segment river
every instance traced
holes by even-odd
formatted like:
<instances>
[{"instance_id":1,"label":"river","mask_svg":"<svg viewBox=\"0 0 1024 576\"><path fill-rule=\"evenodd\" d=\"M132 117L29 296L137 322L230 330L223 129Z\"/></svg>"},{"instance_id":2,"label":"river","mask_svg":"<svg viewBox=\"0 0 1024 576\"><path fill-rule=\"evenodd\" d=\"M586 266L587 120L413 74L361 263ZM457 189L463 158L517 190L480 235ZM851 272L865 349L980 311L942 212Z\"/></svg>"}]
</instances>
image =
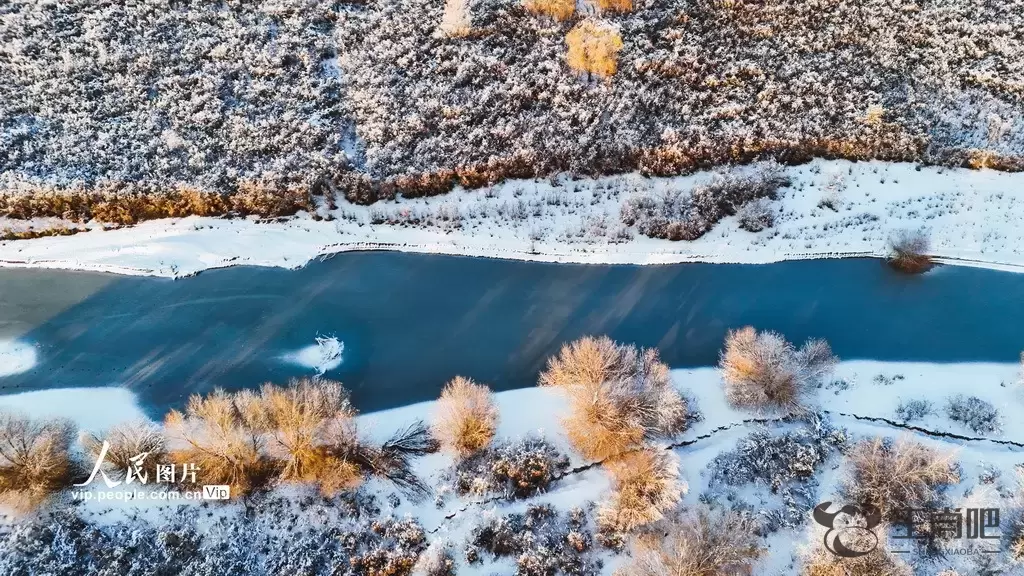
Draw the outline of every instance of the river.
<instances>
[{"instance_id":1,"label":"river","mask_svg":"<svg viewBox=\"0 0 1024 576\"><path fill-rule=\"evenodd\" d=\"M764 265L685 264L658 266L567 265L390 252L343 253L297 270L236 266L177 280L61 271L0 269L0 330L3 336L36 346L37 362L31 370L0 378L0 393L63 387L125 386L135 392L144 409L157 418L169 408L181 406L189 394L217 387L236 389L315 373L286 359L289 354L312 344L317 335L338 337L345 345L342 364L325 376L342 381L353 393L354 404L363 411L383 409L435 398L446 380L459 373L503 390L534 385L545 360L565 342L587 334L608 334L615 339L660 348L663 359L673 368L715 364L726 330L748 324L778 331L797 343L809 337L826 338L841 358L932 362L1015 361L1024 346L1024 274L945 265L920 276L905 276L872 259L795 261Z\"/></svg>"}]
</instances>

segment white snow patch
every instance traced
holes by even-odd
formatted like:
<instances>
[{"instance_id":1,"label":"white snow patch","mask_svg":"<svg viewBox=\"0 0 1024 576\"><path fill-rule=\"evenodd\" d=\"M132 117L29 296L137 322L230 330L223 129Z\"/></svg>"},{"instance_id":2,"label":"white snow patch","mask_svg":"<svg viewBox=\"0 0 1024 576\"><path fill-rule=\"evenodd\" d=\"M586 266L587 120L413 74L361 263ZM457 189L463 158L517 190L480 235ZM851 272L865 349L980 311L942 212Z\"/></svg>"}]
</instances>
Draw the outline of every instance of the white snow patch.
<instances>
[{"instance_id":1,"label":"white snow patch","mask_svg":"<svg viewBox=\"0 0 1024 576\"><path fill-rule=\"evenodd\" d=\"M139 407L134 393L123 387L113 387L91 388L63 388L25 392L11 395L0 395L0 408L10 409L27 415L34 418L66 418L76 423L79 429L96 432L102 431L122 422L149 420Z\"/></svg>"},{"instance_id":2,"label":"white snow patch","mask_svg":"<svg viewBox=\"0 0 1024 576\"><path fill-rule=\"evenodd\" d=\"M36 349L33 345L15 340L16 341L0 341L0 377L8 376L26 372L35 366L37 362L37 354Z\"/></svg>"},{"instance_id":3,"label":"white snow patch","mask_svg":"<svg viewBox=\"0 0 1024 576\"><path fill-rule=\"evenodd\" d=\"M334 369L341 365L343 359L344 343L334 336L326 337L317 336L314 344L285 355L283 359L294 364L315 370L319 376L329 371Z\"/></svg>"},{"instance_id":4,"label":"white snow patch","mask_svg":"<svg viewBox=\"0 0 1024 576\"><path fill-rule=\"evenodd\" d=\"M630 194L686 190L709 179L708 173L668 178L647 178L635 173L591 179L553 181L513 180L480 190L456 190L446 195L359 206L340 201L331 221L315 221L307 215L280 222L195 217L150 221L128 228L0 243L0 265L93 270L129 274L177 277L217 267L251 265L297 268L317 257L344 251L393 250L558 262L654 264L687 262L764 263L792 259L885 255L890 236L900 229L925 229L931 238L931 252L942 262L1024 271L1024 174L928 167L905 163L817 161L786 169L793 183L773 205L776 211L776 227L758 234L741 230L736 217L726 218L704 237L689 243L646 238L619 223L619 207Z\"/></svg>"}]
</instances>

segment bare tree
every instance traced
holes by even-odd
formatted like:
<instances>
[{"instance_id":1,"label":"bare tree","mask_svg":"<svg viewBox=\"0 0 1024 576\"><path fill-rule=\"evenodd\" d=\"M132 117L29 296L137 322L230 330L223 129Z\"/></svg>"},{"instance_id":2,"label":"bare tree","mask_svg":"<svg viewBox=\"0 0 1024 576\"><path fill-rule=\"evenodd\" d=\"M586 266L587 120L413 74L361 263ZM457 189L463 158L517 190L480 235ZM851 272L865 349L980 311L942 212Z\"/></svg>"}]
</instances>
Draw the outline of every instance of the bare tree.
<instances>
[{"instance_id":1,"label":"bare tree","mask_svg":"<svg viewBox=\"0 0 1024 576\"><path fill-rule=\"evenodd\" d=\"M889 264L900 271L911 273L918 273L926 271L932 266L932 260L928 253L930 249L930 242L923 230L900 230L889 239Z\"/></svg>"},{"instance_id":2,"label":"bare tree","mask_svg":"<svg viewBox=\"0 0 1024 576\"><path fill-rule=\"evenodd\" d=\"M811 340L798 350L778 333L769 331L759 333L752 326L728 332L719 364L725 385L726 397L733 406L765 412L791 413L805 411L804 401L808 391L832 370L837 361L827 343L822 340Z\"/></svg>"},{"instance_id":3,"label":"bare tree","mask_svg":"<svg viewBox=\"0 0 1024 576\"><path fill-rule=\"evenodd\" d=\"M610 498L599 507L598 522L604 529L619 532L627 532L644 525L660 520L679 503L687 487L679 480L679 462L670 454L659 450L645 449L615 457L607 461L604 466L611 476L614 490Z\"/></svg>"},{"instance_id":4,"label":"bare tree","mask_svg":"<svg viewBox=\"0 0 1024 576\"><path fill-rule=\"evenodd\" d=\"M34 420L17 413L0 411L0 498L19 509L32 508L44 501L48 496L70 484L75 468L70 455L70 447L74 437L74 425L65 419Z\"/></svg>"},{"instance_id":5,"label":"bare tree","mask_svg":"<svg viewBox=\"0 0 1024 576\"><path fill-rule=\"evenodd\" d=\"M578 451L588 458L601 459L638 448L646 440L678 434L686 428L689 414L686 402L672 385L668 368L660 360L656 350L637 350L634 346L618 344L606 337L597 338L585 337L563 347L558 356L549 359L546 370L540 375L540 385L561 388L570 399L570 412L564 421L567 434Z\"/></svg>"},{"instance_id":6,"label":"bare tree","mask_svg":"<svg viewBox=\"0 0 1024 576\"><path fill-rule=\"evenodd\" d=\"M763 549L748 521L734 512L719 512L700 506L659 526L659 530L641 534L634 539L632 546L632 559L616 572L616 576L732 576L751 573L753 563L763 554Z\"/></svg>"},{"instance_id":7,"label":"bare tree","mask_svg":"<svg viewBox=\"0 0 1024 576\"><path fill-rule=\"evenodd\" d=\"M495 435L498 417L498 410L494 404L490 390L484 385L478 384L470 379L457 376L446 384L436 405L432 427L433 435L445 449L452 451L462 457L470 455L488 446Z\"/></svg>"},{"instance_id":8,"label":"bare tree","mask_svg":"<svg viewBox=\"0 0 1024 576\"><path fill-rule=\"evenodd\" d=\"M959 481L959 474L953 454L943 454L922 444L905 439L894 441L879 437L857 443L847 456L848 474L843 486L843 493L853 502L874 505L888 518L894 510L922 509L939 501L941 488Z\"/></svg>"},{"instance_id":9,"label":"bare tree","mask_svg":"<svg viewBox=\"0 0 1024 576\"><path fill-rule=\"evenodd\" d=\"M80 437L80 441L88 453L94 458L100 458L104 441L109 445L105 457L104 469L114 478L123 476L128 469L134 467L136 463L133 459L143 454L147 455L139 465L145 473L155 475L156 465L163 462L167 454L165 440L162 432L157 426L145 421L134 421L117 425L99 435L83 432Z\"/></svg>"}]
</instances>

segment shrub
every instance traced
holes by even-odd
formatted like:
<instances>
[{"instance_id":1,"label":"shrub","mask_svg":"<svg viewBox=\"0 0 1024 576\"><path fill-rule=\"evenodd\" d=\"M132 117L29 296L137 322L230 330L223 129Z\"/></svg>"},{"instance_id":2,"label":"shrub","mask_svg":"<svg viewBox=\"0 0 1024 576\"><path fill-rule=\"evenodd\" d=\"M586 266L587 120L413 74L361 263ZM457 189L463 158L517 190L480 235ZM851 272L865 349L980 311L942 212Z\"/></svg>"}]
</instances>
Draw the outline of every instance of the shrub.
<instances>
[{"instance_id":1,"label":"shrub","mask_svg":"<svg viewBox=\"0 0 1024 576\"><path fill-rule=\"evenodd\" d=\"M73 424L64 420L34 420L16 413L0 410L0 499L17 510L24 511L38 506L52 494L67 486L75 472L75 467L69 452L74 434Z\"/></svg>"},{"instance_id":2,"label":"shrub","mask_svg":"<svg viewBox=\"0 0 1024 576\"><path fill-rule=\"evenodd\" d=\"M848 474L842 488L844 494L851 502L874 505L889 519L894 513L902 510L927 508L939 502L941 488L959 481L959 470L951 455L944 455L924 445L907 440L894 441L878 437L855 444L847 458Z\"/></svg>"},{"instance_id":3,"label":"shrub","mask_svg":"<svg viewBox=\"0 0 1024 576\"><path fill-rule=\"evenodd\" d=\"M242 392L243 402L254 412L257 427L265 436L267 455L279 462L281 480L316 483L324 494L329 496L357 485L361 479L361 470L349 458L358 442L354 419L356 413L350 402L348 393L339 383L320 379L293 380L287 388L267 383L262 387L257 398Z\"/></svg>"},{"instance_id":4,"label":"shrub","mask_svg":"<svg viewBox=\"0 0 1024 576\"><path fill-rule=\"evenodd\" d=\"M644 193L633 195L626 199L620 210L620 219L628 226L636 225L639 232L648 237L672 240L695 240L708 232L722 219L735 214L747 204L759 199L776 199L780 188L789 184L790 180L781 167L775 163L769 162L760 164L746 174L737 171L717 173L710 183L696 187L687 195L676 189L656 196Z\"/></svg>"},{"instance_id":5,"label":"shrub","mask_svg":"<svg viewBox=\"0 0 1024 576\"><path fill-rule=\"evenodd\" d=\"M911 422L922 419L928 415L934 413L933 406L930 401L922 399L913 399L915 400L903 401L901 400L896 409L896 417L903 423Z\"/></svg>"},{"instance_id":6,"label":"shrub","mask_svg":"<svg viewBox=\"0 0 1024 576\"><path fill-rule=\"evenodd\" d=\"M764 527L769 532L780 528L799 526L806 521L807 511L815 506L817 484L815 473L835 451L845 449L848 440L845 430L834 428L821 419L815 418L807 425L777 435L766 429L758 430L739 440L734 450L717 455L708 467L710 474L709 489L716 490L721 486L737 487L748 484L761 485L780 497L782 507L777 509L761 509L761 515L767 521Z\"/></svg>"},{"instance_id":7,"label":"shrub","mask_svg":"<svg viewBox=\"0 0 1024 576\"><path fill-rule=\"evenodd\" d=\"M525 0L525 8L532 13L547 16L559 21L565 21L572 17L575 12L576 5L575 0Z\"/></svg>"},{"instance_id":8,"label":"shrub","mask_svg":"<svg viewBox=\"0 0 1024 576\"><path fill-rule=\"evenodd\" d=\"M564 515L548 505L529 506L524 514L513 514L487 517L471 531L467 556L472 559L479 560L479 551L485 551L497 557L516 557L516 576L549 576L560 573L581 576L596 576L600 570L600 564L589 556L590 542L585 533L586 515L581 509L575 509Z\"/></svg>"},{"instance_id":9,"label":"shrub","mask_svg":"<svg viewBox=\"0 0 1024 576\"><path fill-rule=\"evenodd\" d=\"M131 459L144 453L148 456L139 464L149 478L155 478L156 465L163 462L166 456L165 440L160 429L144 420L116 425L101 435L85 433L81 436L81 442L92 458L97 459L101 454L104 441L108 442L108 449L105 456L105 469L112 478L123 477L129 468L136 468Z\"/></svg>"},{"instance_id":10,"label":"shrub","mask_svg":"<svg viewBox=\"0 0 1024 576\"><path fill-rule=\"evenodd\" d=\"M758 333L752 326L728 332L719 364L723 377L727 399L733 406L767 412L801 412L805 410L803 405L807 392L832 370L837 361L825 340L809 340L798 350L778 333L769 331Z\"/></svg>"},{"instance_id":11,"label":"shrub","mask_svg":"<svg viewBox=\"0 0 1024 576\"><path fill-rule=\"evenodd\" d=\"M632 11L633 7L632 0L597 0L596 3L600 11L605 12L624 13Z\"/></svg>"},{"instance_id":12,"label":"shrub","mask_svg":"<svg viewBox=\"0 0 1024 576\"><path fill-rule=\"evenodd\" d=\"M914 572L908 565L889 551L885 536L889 529L885 524L874 528L872 532L879 536L879 542L873 550L864 555L852 558L839 557L819 544L804 554L801 576L913 576ZM848 530L844 532L843 543L855 550L865 550L875 544L874 539L866 533L861 531Z\"/></svg>"},{"instance_id":13,"label":"shrub","mask_svg":"<svg viewBox=\"0 0 1024 576\"><path fill-rule=\"evenodd\" d=\"M750 232L759 232L774 226L775 222L775 214L770 202L763 198L759 198L743 206L739 211L739 227Z\"/></svg>"},{"instance_id":14,"label":"shrub","mask_svg":"<svg viewBox=\"0 0 1024 576\"><path fill-rule=\"evenodd\" d=\"M567 458L542 438L529 437L511 443L507 443L476 455L460 463L456 471L455 487L460 494L489 492L498 493L510 498L526 498L546 490L552 482L568 468L569 463Z\"/></svg>"},{"instance_id":15,"label":"shrub","mask_svg":"<svg viewBox=\"0 0 1024 576\"><path fill-rule=\"evenodd\" d=\"M920 273L928 270L932 264L931 258L927 253L929 249L929 239L922 230L901 230L889 239L889 252L888 261L891 266L900 271L911 273Z\"/></svg>"},{"instance_id":16,"label":"shrub","mask_svg":"<svg viewBox=\"0 0 1024 576\"><path fill-rule=\"evenodd\" d=\"M266 443L258 398L250 392L232 394L218 388L206 396L194 395L190 397L184 412L173 410L165 418L165 427L169 442L169 456L174 462L195 464L202 476L195 479L202 484L224 484L232 486L232 494L243 495L265 484L276 472L274 463L264 456Z\"/></svg>"},{"instance_id":17,"label":"shrub","mask_svg":"<svg viewBox=\"0 0 1024 576\"><path fill-rule=\"evenodd\" d=\"M608 501L602 504L598 513L598 522L605 531L628 532L661 519L679 503L686 489L685 484L679 481L679 463L670 453L648 449L613 457L603 465L611 476L614 491Z\"/></svg>"},{"instance_id":18,"label":"shrub","mask_svg":"<svg viewBox=\"0 0 1024 576\"><path fill-rule=\"evenodd\" d=\"M412 576L454 576L454 562L450 548L444 541L439 539L433 541L420 555L412 572Z\"/></svg>"},{"instance_id":19,"label":"shrub","mask_svg":"<svg viewBox=\"0 0 1024 576\"><path fill-rule=\"evenodd\" d=\"M486 386L478 384L470 379L457 376L445 386L436 405L432 430L442 447L464 457L486 448L493 439L496 429L498 417L498 411L493 401L490 390Z\"/></svg>"},{"instance_id":20,"label":"shrub","mask_svg":"<svg viewBox=\"0 0 1024 576\"><path fill-rule=\"evenodd\" d=\"M549 359L546 369L540 376L540 385L560 388L568 394L571 411L564 421L568 437L576 449L587 458L599 460L637 448L647 440L679 434L687 427L688 404L672 386L668 367L661 363L655 350L637 350L634 346L618 344L606 337L596 338L586 337L562 347L558 356Z\"/></svg>"},{"instance_id":21,"label":"shrub","mask_svg":"<svg viewBox=\"0 0 1024 576\"><path fill-rule=\"evenodd\" d=\"M752 573L752 565L764 552L747 520L733 512L717 512L704 507L700 507L671 520L664 525L662 530L643 534L635 538L632 544L632 559L616 572L616 576L727 576Z\"/></svg>"},{"instance_id":22,"label":"shrub","mask_svg":"<svg viewBox=\"0 0 1024 576\"><path fill-rule=\"evenodd\" d=\"M623 47L622 39L616 27L608 23L589 18L584 20L571 29L566 36L567 54L567 64L574 70L601 77L609 77L615 74L617 70L618 53Z\"/></svg>"},{"instance_id":23,"label":"shrub","mask_svg":"<svg viewBox=\"0 0 1024 576\"><path fill-rule=\"evenodd\" d=\"M952 420L962 424L974 432L980 434L991 434L1000 431L1000 425L998 411L991 403L974 396L966 397L960 393L949 399L946 406L946 414Z\"/></svg>"}]
</instances>

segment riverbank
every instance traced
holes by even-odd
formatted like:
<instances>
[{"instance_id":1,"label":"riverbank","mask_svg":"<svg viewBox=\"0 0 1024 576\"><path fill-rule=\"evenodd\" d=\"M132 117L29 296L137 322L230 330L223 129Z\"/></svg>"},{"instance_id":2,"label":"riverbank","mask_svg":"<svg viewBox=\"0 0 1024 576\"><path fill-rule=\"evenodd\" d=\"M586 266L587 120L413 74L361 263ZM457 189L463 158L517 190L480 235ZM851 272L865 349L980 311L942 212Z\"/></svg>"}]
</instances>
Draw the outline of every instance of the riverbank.
<instances>
[{"instance_id":1,"label":"riverbank","mask_svg":"<svg viewBox=\"0 0 1024 576\"><path fill-rule=\"evenodd\" d=\"M362 206L341 202L334 207L321 206L315 215L304 213L291 219L269 222L196 217L151 221L118 230L96 229L73 235L0 242L0 266L83 270L166 277L189 276L209 269L240 265L298 268L314 259L351 251L385 250L583 264L756 263L801 259L886 256L890 237L902 230L920 230L929 238L931 253L942 263L1018 271L1024 271L1024 174L918 166L912 164L818 160L785 169L792 182L769 207L775 226L757 233L741 229L738 216L727 217L699 240L675 242L644 237L618 219L623 202L640 194L655 197L678 190L686 191L713 178L712 172L672 178L645 178L636 174L583 180L508 181L490 188Z\"/></svg>"}]
</instances>

